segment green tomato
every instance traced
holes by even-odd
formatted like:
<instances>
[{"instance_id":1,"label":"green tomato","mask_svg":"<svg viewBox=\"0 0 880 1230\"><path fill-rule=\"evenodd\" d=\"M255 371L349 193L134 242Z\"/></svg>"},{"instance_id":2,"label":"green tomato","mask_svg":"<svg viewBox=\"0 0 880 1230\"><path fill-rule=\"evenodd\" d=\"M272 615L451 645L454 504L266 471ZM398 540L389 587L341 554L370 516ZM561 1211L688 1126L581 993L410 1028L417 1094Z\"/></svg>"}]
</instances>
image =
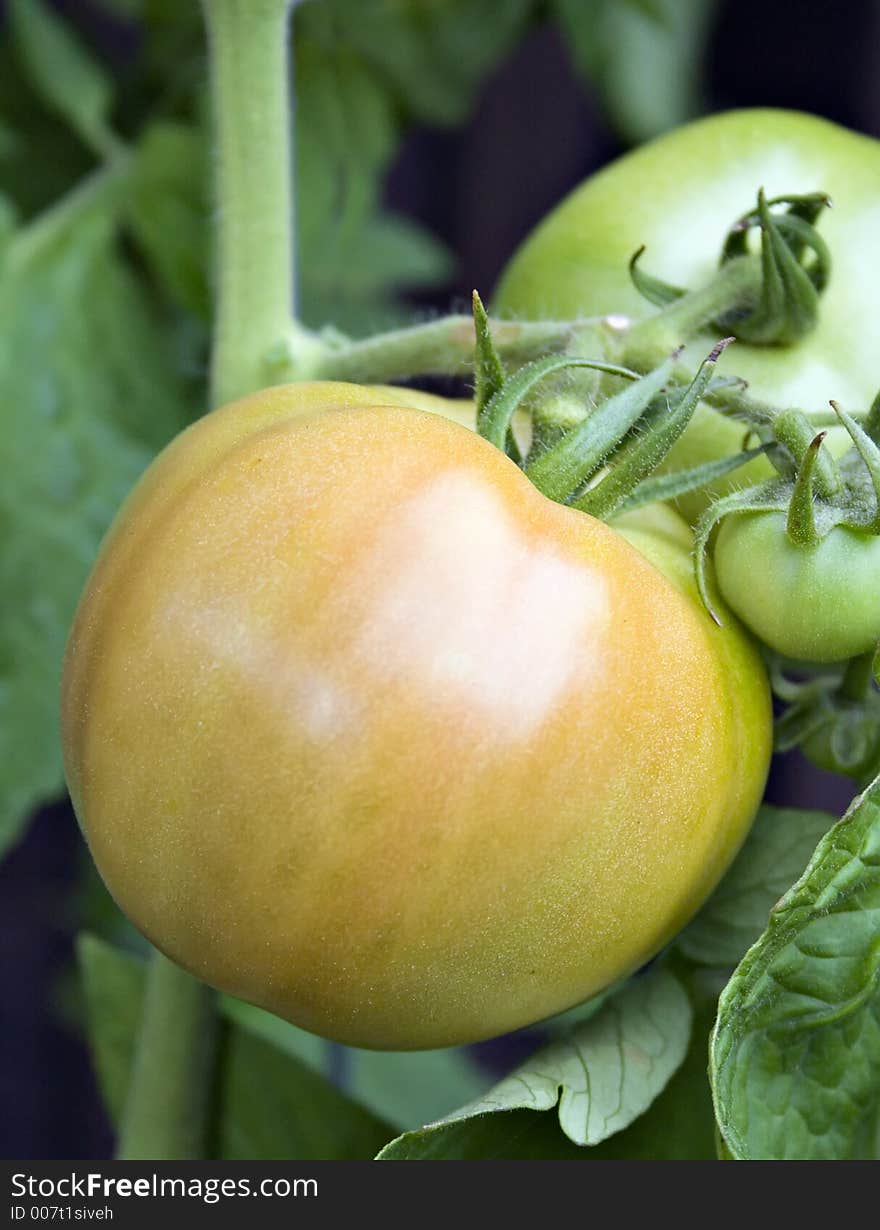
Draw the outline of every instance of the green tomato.
<instances>
[{"instance_id":1,"label":"green tomato","mask_svg":"<svg viewBox=\"0 0 880 1230\"><path fill-rule=\"evenodd\" d=\"M760 512L732 515L721 523L715 550L715 566L719 590L728 604L763 642L786 657L815 662L837 662L870 651L880 639L880 539L849 528L835 527L814 547L793 543L786 531L786 515L782 512Z\"/></svg>"},{"instance_id":2,"label":"green tomato","mask_svg":"<svg viewBox=\"0 0 880 1230\"><path fill-rule=\"evenodd\" d=\"M780 406L823 410L832 397L850 410L868 406L880 381L880 314L877 310L876 270L880 267L880 143L805 113L757 109L718 114L682 127L612 163L571 193L522 245L503 274L493 308L503 316L563 319L613 314L640 319L656 311L632 286L627 265L635 250L645 244L644 269L688 289L703 286L716 270L723 242L731 223L754 206L760 187L771 197L827 190L835 204L818 225L832 252L832 278L821 300L819 326L795 347L759 347L738 341L725 361L726 369L748 379L753 396ZM702 406L668 461L668 469L684 469L736 451L743 447L743 427ZM715 495L771 475L770 464L762 457L712 485ZM708 500L699 496L681 502L689 516L698 513ZM844 433L835 431L828 439L840 450L848 444Z\"/></svg>"}]
</instances>

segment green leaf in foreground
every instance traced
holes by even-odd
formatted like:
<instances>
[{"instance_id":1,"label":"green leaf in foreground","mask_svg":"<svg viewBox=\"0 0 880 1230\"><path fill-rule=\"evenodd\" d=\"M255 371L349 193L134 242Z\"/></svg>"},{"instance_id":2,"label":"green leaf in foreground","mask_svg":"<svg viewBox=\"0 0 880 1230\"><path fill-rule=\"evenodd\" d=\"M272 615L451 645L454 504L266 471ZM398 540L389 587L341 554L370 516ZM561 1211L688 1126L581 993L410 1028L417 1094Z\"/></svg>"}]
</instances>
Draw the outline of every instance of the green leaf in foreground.
<instances>
[{"instance_id":1,"label":"green leaf in foreground","mask_svg":"<svg viewBox=\"0 0 880 1230\"><path fill-rule=\"evenodd\" d=\"M477 1156L522 1156L514 1151L524 1132L545 1139L553 1134L523 1118L523 1114L558 1108L558 1121L566 1137L576 1145L594 1145L629 1126L656 1098L685 1059L691 1029L692 1013L689 997L676 977L657 965L610 998L597 1013L538 1052L484 1096L443 1119L395 1140L379 1155L385 1160Z\"/></svg>"},{"instance_id":2,"label":"green leaf in foreground","mask_svg":"<svg viewBox=\"0 0 880 1230\"><path fill-rule=\"evenodd\" d=\"M32 242L29 228L8 243L0 271L0 596L0 852L15 839L30 807L62 788L62 775L58 728L58 693L64 645L81 589L111 518L155 451L186 422L190 398L147 295L117 255L114 220L99 209L40 231L41 238Z\"/></svg>"},{"instance_id":3,"label":"green leaf in foreground","mask_svg":"<svg viewBox=\"0 0 880 1230\"><path fill-rule=\"evenodd\" d=\"M225 1160L342 1159L370 1158L394 1130L363 1107L345 1097L298 1059L236 1022L225 1019L220 1049L212 1135L217 1144L217 1157ZM90 1039L100 1087L111 1116L117 1121L122 1113L137 1039L145 981L145 963L91 936L82 936L78 946L85 991Z\"/></svg>"},{"instance_id":4,"label":"green leaf in foreground","mask_svg":"<svg viewBox=\"0 0 880 1230\"><path fill-rule=\"evenodd\" d=\"M678 938L677 947L691 961L707 965L735 966L765 929L771 909L801 874L821 837L832 827L836 818L826 812L779 808L763 805L745 844L726 875L699 914Z\"/></svg>"},{"instance_id":5,"label":"green leaf in foreground","mask_svg":"<svg viewBox=\"0 0 880 1230\"><path fill-rule=\"evenodd\" d=\"M744 958L721 997L711 1051L711 1070L717 1118L724 1141L734 1157L746 1159L864 1159L877 1157L880 1116L880 778L853 802L843 819L823 838L803 875L773 911L768 928Z\"/></svg>"},{"instance_id":6,"label":"green leaf in foreground","mask_svg":"<svg viewBox=\"0 0 880 1230\"><path fill-rule=\"evenodd\" d=\"M690 1043L684 1061L652 1105L627 1128L602 1142L587 1153L588 1159L665 1160L712 1160L716 1159L715 1122L707 1069L709 1036L714 1025L719 991L724 979L715 971L705 969L692 972L686 979L694 1012Z\"/></svg>"}]
</instances>

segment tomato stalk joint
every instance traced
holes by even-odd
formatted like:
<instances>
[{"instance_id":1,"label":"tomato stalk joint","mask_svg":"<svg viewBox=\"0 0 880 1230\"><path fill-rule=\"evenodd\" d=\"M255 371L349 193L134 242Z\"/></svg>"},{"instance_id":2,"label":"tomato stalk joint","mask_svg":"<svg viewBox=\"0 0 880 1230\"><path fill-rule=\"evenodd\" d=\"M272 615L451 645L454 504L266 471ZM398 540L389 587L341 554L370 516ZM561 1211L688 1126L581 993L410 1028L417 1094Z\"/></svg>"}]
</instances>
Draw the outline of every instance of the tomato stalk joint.
<instances>
[{"instance_id":1,"label":"tomato stalk joint","mask_svg":"<svg viewBox=\"0 0 880 1230\"><path fill-rule=\"evenodd\" d=\"M480 295L474 292L475 352L475 384L478 432L523 467L527 477L546 497L604 520L623 510L661 498L653 479L647 488L642 487L685 430L695 410L712 385L717 362L732 338L721 339L710 351L691 380L681 385L677 366L680 348L644 376L603 360L563 354L547 356L519 368L508 378L496 349ZM558 438L548 441L536 428L524 457L511 429L515 414L528 404L533 408L533 426L541 421L535 407L539 386L549 378L574 369L588 369L617 379L624 386L579 416ZM680 490L706 482L704 472L675 475ZM733 459L734 466L754 455L753 451Z\"/></svg>"},{"instance_id":2,"label":"tomato stalk joint","mask_svg":"<svg viewBox=\"0 0 880 1230\"><path fill-rule=\"evenodd\" d=\"M741 216L730 229L723 245L717 274L707 285L691 292L646 273L639 264L646 247L640 246L629 262L629 273L635 287L644 298L665 310L660 314L666 325L673 323L687 335L708 327L757 346L787 346L798 342L814 330L818 322L820 297L830 280L831 252L815 227L822 210L830 205L830 198L824 193L776 197L768 201L762 188L756 208ZM757 229L760 235L759 252L753 252L748 244L751 231Z\"/></svg>"},{"instance_id":3,"label":"tomato stalk joint","mask_svg":"<svg viewBox=\"0 0 880 1230\"><path fill-rule=\"evenodd\" d=\"M880 454L876 400L863 425L832 400L831 406L852 444L838 463L827 453L825 431L814 433L808 419L797 410L779 413L772 431L777 445L767 453L779 476L720 498L701 517L695 529L695 572L699 591L710 613L714 614L706 570L708 547L716 527L720 526L713 550L719 589L726 602L769 648L786 657L808 662L838 662L871 652L880 640Z\"/></svg>"}]
</instances>

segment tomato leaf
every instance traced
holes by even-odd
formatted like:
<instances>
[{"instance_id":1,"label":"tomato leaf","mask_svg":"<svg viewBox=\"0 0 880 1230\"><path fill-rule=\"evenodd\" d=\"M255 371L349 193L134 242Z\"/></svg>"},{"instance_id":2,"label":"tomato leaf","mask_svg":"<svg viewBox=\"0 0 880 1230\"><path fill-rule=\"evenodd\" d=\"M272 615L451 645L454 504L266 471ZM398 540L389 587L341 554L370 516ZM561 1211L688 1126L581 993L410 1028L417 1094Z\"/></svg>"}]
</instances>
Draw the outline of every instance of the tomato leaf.
<instances>
[{"instance_id":1,"label":"tomato leaf","mask_svg":"<svg viewBox=\"0 0 880 1230\"><path fill-rule=\"evenodd\" d=\"M471 1060L467 1047L449 1048L418 1052L376 1052L328 1042L254 1006L229 998L223 998L223 1010L225 1015L299 1060L334 1083L346 1093L401 1132L448 1113L463 1102L483 1093L492 1079Z\"/></svg>"},{"instance_id":2,"label":"tomato leaf","mask_svg":"<svg viewBox=\"0 0 880 1230\"><path fill-rule=\"evenodd\" d=\"M521 1110L463 1120L443 1132L431 1134L411 1133L388 1145L379 1156L381 1160L511 1159L600 1160L712 1160L716 1156L714 1116L706 1068L708 1039L714 1021L718 989L706 970L687 980L695 1012L694 1024L685 1060L650 1107L623 1130L587 1149L576 1145L560 1130L558 1117Z\"/></svg>"},{"instance_id":3,"label":"tomato leaf","mask_svg":"<svg viewBox=\"0 0 880 1230\"><path fill-rule=\"evenodd\" d=\"M509 1151L524 1129L531 1130L522 1113L558 1109L558 1122L567 1139L577 1145L595 1145L628 1127L656 1098L685 1059L691 1030L692 1012L688 997L678 978L658 965L635 979L604 1003L599 1011L539 1051L485 1095L443 1119L392 1141L379 1156L383 1159L482 1156L515 1156Z\"/></svg>"},{"instance_id":4,"label":"tomato leaf","mask_svg":"<svg viewBox=\"0 0 880 1230\"><path fill-rule=\"evenodd\" d=\"M718 1023L712 1041L710 1066L718 1121L727 1147L737 1159L861 1159L877 1157L877 1126L880 1109L880 779L876 779L819 844L805 872L773 911L768 928L746 955L720 998Z\"/></svg>"},{"instance_id":5,"label":"tomato leaf","mask_svg":"<svg viewBox=\"0 0 880 1230\"><path fill-rule=\"evenodd\" d=\"M369 219L356 234L338 234L335 247L328 232L314 249L303 269L303 306L305 316L317 327L332 321L334 326L355 334L376 326L389 327L407 315L394 300L396 295L408 289L428 287L446 281L452 270L451 258L443 245L407 219L391 215L378 215Z\"/></svg>"},{"instance_id":6,"label":"tomato leaf","mask_svg":"<svg viewBox=\"0 0 880 1230\"><path fill-rule=\"evenodd\" d=\"M392 1133L390 1126L323 1080L304 1063L237 1020L229 1021L224 1014L214 1111L213 1135L220 1160L317 1159L369 1158ZM122 1112L135 1050L146 976L145 963L90 935L79 940L79 957L85 988L89 1032L100 1089L113 1119L118 1122Z\"/></svg>"},{"instance_id":7,"label":"tomato leaf","mask_svg":"<svg viewBox=\"0 0 880 1230\"><path fill-rule=\"evenodd\" d=\"M770 911L802 872L820 839L835 822L835 817L825 812L779 808L763 805L744 846L720 884L701 911L676 941L679 950L693 962L721 967L736 965L766 927Z\"/></svg>"},{"instance_id":8,"label":"tomato leaf","mask_svg":"<svg viewBox=\"0 0 880 1230\"><path fill-rule=\"evenodd\" d=\"M557 1117L521 1109L515 1109L496 1115L478 1115L449 1124L440 1130L434 1125L399 1136L379 1152L377 1161L474 1160L585 1160L585 1150L573 1142L561 1131Z\"/></svg>"},{"instance_id":9,"label":"tomato leaf","mask_svg":"<svg viewBox=\"0 0 880 1230\"><path fill-rule=\"evenodd\" d=\"M466 117L477 89L489 71L515 46L533 7L533 0L482 0L477 6L470 0L396 0L392 5L383 0L312 0L297 14L298 32L327 43L349 40L359 55L382 78L386 89L420 122L435 125L460 124Z\"/></svg>"},{"instance_id":10,"label":"tomato leaf","mask_svg":"<svg viewBox=\"0 0 880 1230\"><path fill-rule=\"evenodd\" d=\"M590 1149L587 1155L590 1159L663 1160L714 1160L716 1156L715 1121L707 1069L708 1042L715 1020L718 996L723 981L716 972L703 969L682 975L695 1012L690 1041L684 1061L651 1106L627 1128Z\"/></svg>"},{"instance_id":11,"label":"tomato leaf","mask_svg":"<svg viewBox=\"0 0 880 1230\"><path fill-rule=\"evenodd\" d=\"M319 327L332 320L336 328L355 333L393 324L400 318L392 303L395 291L441 284L451 276L451 256L441 242L410 220L383 212L381 199L384 180L401 136L401 119L385 84L345 41L320 38L321 24L306 20L312 5L296 10L297 167L297 228L302 262L300 283L301 313L306 323Z\"/></svg>"},{"instance_id":12,"label":"tomato leaf","mask_svg":"<svg viewBox=\"0 0 880 1230\"><path fill-rule=\"evenodd\" d=\"M705 48L716 0L651 0L650 5L642 0L553 0L553 5L576 67L599 92L612 122L624 138L635 145L690 119L703 110L703 69Z\"/></svg>"},{"instance_id":13,"label":"tomato leaf","mask_svg":"<svg viewBox=\"0 0 880 1230\"><path fill-rule=\"evenodd\" d=\"M206 137L197 128L175 123L158 123L148 128L138 144L130 190L126 200L126 221L157 279L175 301L200 319L207 320L210 310L210 291L208 283L210 218Z\"/></svg>"},{"instance_id":14,"label":"tomato leaf","mask_svg":"<svg viewBox=\"0 0 880 1230\"><path fill-rule=\"evenodd\" d=\"M402 319L394 296L413 288L430 289L450 281L454 269L448 249L424 228L381 209L385 177L407 123L453 124L463 122L476 91L494 65L514 46L532 10L532 0L495 0L475 6L468 0L439 4L408 0L390 5L381 0L312 0L295 8L295 75L297 95L297 224L302 264L300 282L300 314L307 324L319 328L329 321L344 332L356 334L392 327Z\"/></svg>"},{"instance_id":15,"label":"tomato leaf","mask_svg":"<svg viewBox=\"0 0 880 1230\"><path fill-rule=\"evenodd\" d=\"M232 1028L225 1030L225 1043L221 1055L217 1133L219 1160L312 1159L346 1160L370 1158L394 1130L343 1094L304 1065L247 1030Z\"/></svg>"},{"instance_id":16,"label":"tomato leaf","mask_svg":"<svg viewBox=\"0 0 880 1230\"><path fill-rule=\"evenodd\" d=\"M12 0L8 6L11 30L23 65L35 89L49 107L64 118L89 146L102 151L109 144L106 123L113 98L113 86L110 76L82 45L69 26L41 0Z\"/></svg>"},{"instance_id":17,"label":"tomato leaf","mask_svg":"<svg viewBox=\"0 0 880 1230\"><path fill-rule=\"evenodd\" d=\"M8 246L0 278L0 465L5 479L0 487L0 591L6 596L0 607L0 850L15 839L29 807L62 788L57 712L61 657L77 600L107 524L151 456L186 421L189 395L145 294L116 254L113 219L100 211L84 214L32 241L33 231L22 231Z\"/></svg>"}]
</instances>

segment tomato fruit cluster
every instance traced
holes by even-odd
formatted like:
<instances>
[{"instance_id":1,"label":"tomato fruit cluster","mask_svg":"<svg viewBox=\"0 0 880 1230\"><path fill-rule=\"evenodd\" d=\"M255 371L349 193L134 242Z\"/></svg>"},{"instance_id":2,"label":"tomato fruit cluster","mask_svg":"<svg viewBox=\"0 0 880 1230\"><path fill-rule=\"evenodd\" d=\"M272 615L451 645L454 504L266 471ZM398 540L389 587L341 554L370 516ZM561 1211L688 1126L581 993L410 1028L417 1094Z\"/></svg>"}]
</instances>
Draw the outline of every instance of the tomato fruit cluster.
<instances>
[{"instance_id":1,"label":"tomato fruit cluster","mask_svg":"<svg viewBox=\"0 0 880 1230\"><path fill-rule=\"evenodd\" d=\"M880 316L876 309L876 272L880 265L880 230L876 212L880 187L880 143L808 114L759 108L714 115L678 129L620 158L581 185L539 225L508 264L494 301L499 313L518 317L569 319L614 313L639 320L655 311L636 291L627 272L631 256L644 245L643 265L656 275L680 286L700 287L715 271L728 227L754 205L760 187L770 196L830 192L834 207L822 218L820 230L832 253L832 274L822 297L817 328L795 346L758 346L738 341L730 355L730 369L748 380L754 396L781 407L827 410L829 398L853 409L866 408L880 384ZM684 469L740 450L744 427L703 405L669 458L669 468ZM770 464L761 457L712 486L716 494L771 476ZM705 505L691 496L681 503L691 516Z\"/></svg>"},{"instance_id":2,"label":"tomato fruit cluster","mask_svg":"<svg viewBox=\"0 0 880 1230\"><path fill-rule=\"evenodd\" d=\"M334 383L269 389L210 414L173 441L142 478L108 536L83 598L69 644L63 688L63 736L71 795L98 867L123 909L157 946L204 980L326 1036L361 1046L400 1049L456 1044L515 1029L583 1000L648 960L690 917L722 874L744 837L762 793L770 751L770 708L766 678L757 654L732 617L718 629L697 599L691 572L689 529L666 507L627 515L615 528L545 499L503 453L444 416L389 403L390 393Z\"/></svg>"}]
</instances>

